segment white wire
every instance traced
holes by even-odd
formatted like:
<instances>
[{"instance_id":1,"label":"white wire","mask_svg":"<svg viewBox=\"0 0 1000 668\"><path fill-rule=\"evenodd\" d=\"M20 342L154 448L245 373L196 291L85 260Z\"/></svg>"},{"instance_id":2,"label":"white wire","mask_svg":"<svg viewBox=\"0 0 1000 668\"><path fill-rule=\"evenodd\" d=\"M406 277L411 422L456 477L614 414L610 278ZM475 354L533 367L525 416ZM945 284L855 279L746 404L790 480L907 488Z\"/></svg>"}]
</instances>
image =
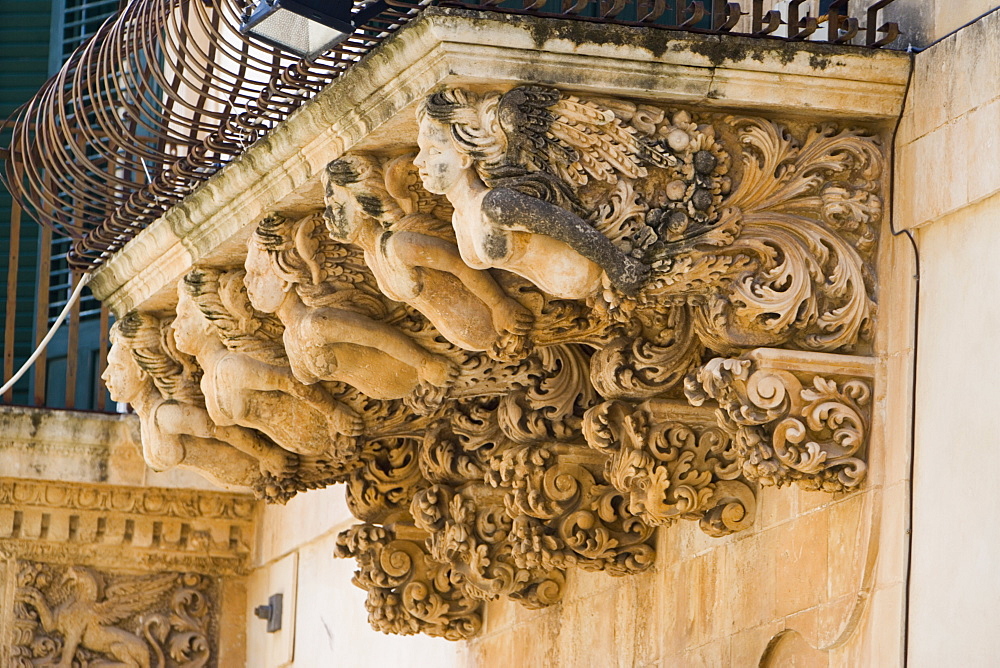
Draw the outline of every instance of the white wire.
<instances>
[{"instance_id":1,"label":"white wire","mask_svg":"<svg viewBox=\"0 0 1000 668\"><path fill-rule=\"evenodd\" d=\"M0 396L8 392L21 377L26 373L39 357L60 327L66 318L73 306L79 298L83 289L91 278L91 274L88 272L83 274L66 304L46 335L29 358L11 378L0 389Z\"/></svg>"}]
</instances>

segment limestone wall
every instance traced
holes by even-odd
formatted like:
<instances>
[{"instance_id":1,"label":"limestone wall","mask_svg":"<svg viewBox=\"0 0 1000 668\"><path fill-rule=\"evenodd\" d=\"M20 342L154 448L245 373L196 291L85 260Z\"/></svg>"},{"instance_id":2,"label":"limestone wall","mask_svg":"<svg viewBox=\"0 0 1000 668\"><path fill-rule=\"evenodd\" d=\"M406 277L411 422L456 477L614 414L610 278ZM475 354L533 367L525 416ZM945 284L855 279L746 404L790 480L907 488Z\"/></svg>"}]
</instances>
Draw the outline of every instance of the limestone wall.
<instances>
[{"instance_id":1,"label":"limestone wall","mask_svg":"<svg viewBox=\"0 0 1000 668\"><path fill-rule=\"evenodd\" d=\"M1000 649L1000 641L990 624L1000 592L994 564L1000 541L1000 531L993 517L1000 495L995 484L998 440L997 393L992 370L999 359L994 337L1000 320L1000 302L992 294L998 281L1000 161L997 157L997 123L1000 118L1000 16L993 14L916 56L915 69L897 142L896 202L899 225L913 230L920 253L920 310L917 378L913 542L909 639L911 666L992 665Z\"/></svg>"},{"instance_id":2,"label":"limestone wall","mask_svg":"<svg viewBox=\"0 0 1000 668\"><path fill-rule=\"evenodd\" d=\"M152 656L173 652L178 663L238 668L245 663L244 620L248 558L254 542L254 500L251 496L218 491L195 474L177 470L155 474L142 461L136 416L11 407L0 407L0 664L5 666L66 665L115 657L125 665L149 665Z\"/></svg>"},{"instance_id":3,"label":"limestone wall","mask_svg":"<svg viewBox=\"0 0 1000 668\"><path fill-rule=\"evenodd\" d=\"M258 517L258 539L253 572L249 579L247 603L247 668L364 666L439 667L466 665L464 644L421 635L407 637L383 634L370 629L365 608L366 593L350 582L356 566L354 560L333 558L337 534L357 521L351 515L344 500L344 488L340 485L296 496L286 506L263 506ZM267 602L269 595L282 592L286 608L281 631L267 634L264 622L253 617L252 608Z\"/></svg>"}]
</instances>

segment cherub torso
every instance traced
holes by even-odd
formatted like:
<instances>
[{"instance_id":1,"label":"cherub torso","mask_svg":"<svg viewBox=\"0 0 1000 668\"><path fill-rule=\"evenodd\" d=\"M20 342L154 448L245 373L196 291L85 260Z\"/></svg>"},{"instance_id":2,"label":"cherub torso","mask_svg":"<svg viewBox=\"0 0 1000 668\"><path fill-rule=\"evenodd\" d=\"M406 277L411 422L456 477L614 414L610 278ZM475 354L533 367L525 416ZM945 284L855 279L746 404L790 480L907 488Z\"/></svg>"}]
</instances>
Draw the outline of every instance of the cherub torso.
<instances>
[{"instance_id":1,"label":"cherub torso","mask_svg":"<svg viewBox=\"0 0 1000 668\"><path fill-rule=\"evenodd\" d=\"M600 289L603 271L599 265L585 258L563 242L540 234L505 228L493 224L483 212L483 200L489 191L459 201L451 200L455 209L453 224L462 258L469 266L476 269L500 268L526 278L546 292L560 298L571 299L582 299L592 296Z\"/></svg>"}]
</instances>

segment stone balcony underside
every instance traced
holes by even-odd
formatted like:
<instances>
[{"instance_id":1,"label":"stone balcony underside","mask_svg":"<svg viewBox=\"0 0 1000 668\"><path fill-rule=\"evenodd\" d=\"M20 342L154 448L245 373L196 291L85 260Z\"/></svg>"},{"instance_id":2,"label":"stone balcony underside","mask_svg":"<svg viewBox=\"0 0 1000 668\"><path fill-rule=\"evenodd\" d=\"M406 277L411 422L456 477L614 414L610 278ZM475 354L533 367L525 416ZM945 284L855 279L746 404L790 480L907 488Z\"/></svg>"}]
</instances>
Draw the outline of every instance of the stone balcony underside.
<instances>
[{"instance_id":1,"label":"stone balcony underside","mask_svg":"<svg viewBox=\"0 0 1000 668\"><path fill-rule=\"evenodd\" d=\"M885 219L886 130L899 111L908 62L898 54L730 38L700 38L651 30L430 10L107 262L90 285L117 313L108 387L140 415L146 461L155 468L198 468L215 481L277 501L312 488L344 482L352 512L363 522L340 536L339 554L356 558L373 625L385 631L468 637L480 629L482 601L506 596L535 608L558 602L567 570L576 567L619 575L642 571L653 563L655 529L694 519L708 535L720 536L749 528L759 486L791 484L846 494L864 485L875 383L872 334L877 302L876 258Z\"/></svg>"}]
</instances>

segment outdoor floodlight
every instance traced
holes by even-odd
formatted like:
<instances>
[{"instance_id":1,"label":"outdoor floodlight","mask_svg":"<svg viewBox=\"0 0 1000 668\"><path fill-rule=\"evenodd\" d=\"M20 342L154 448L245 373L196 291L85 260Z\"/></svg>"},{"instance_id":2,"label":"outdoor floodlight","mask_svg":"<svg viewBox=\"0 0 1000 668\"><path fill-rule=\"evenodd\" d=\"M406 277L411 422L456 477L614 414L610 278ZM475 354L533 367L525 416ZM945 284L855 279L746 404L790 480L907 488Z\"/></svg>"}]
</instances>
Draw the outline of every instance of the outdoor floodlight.
<instances>
[{"instance_id":1,"label":"outdoor floodlight","mask_svg":"<svg viewBox=\"0 0 1000 668\"><path fill-rule=\"evenodd\" d=\"M358 13L351 13L354 6L352 0L260 0L256 6L244 15L240 28L240 32L287 51L312 59L350 37L357 27L387 8L384 0L378 0L364 7Z\"/></svg>"}]
</instances>

